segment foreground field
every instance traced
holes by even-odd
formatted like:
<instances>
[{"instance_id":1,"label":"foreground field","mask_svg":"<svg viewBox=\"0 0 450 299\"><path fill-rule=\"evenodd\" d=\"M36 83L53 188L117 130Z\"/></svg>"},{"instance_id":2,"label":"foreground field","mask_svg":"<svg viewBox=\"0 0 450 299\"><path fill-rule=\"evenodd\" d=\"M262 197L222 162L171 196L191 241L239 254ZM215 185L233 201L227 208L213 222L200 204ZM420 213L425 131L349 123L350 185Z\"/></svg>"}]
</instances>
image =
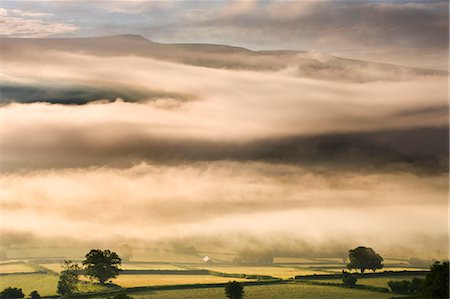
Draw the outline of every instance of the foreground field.
<instances>
[{"instance_id":1,"label":"foreground field","mask_svg":"<svg viewBox=\"0 0 450 299\"><path fill-rule=\"evenodd\" d=\"M0 289L2 290L7 287L14 286L12 287L22 288L25 295L30 294L33 290L37 290L41 296L49 296L56 295L57 284L59 279L58 275L39 273L34 274L18 274L4 275L0 276ZM110 288L94 284L88 282L84 282L79 284L78 288L81 293L104 291Z\"/></svg>"},{"instance_id":2,"label":"foreground field","mask_svg":"<svg viewBox=\"0 0 450 299\"><path fill-rule=\"evenodd\" d=\"M357 284L360 285L372 286L377 287L381 287L388 288L388 282L393 280L397 281L406 280L410 280L416 277L421 278L425 277L424 276L416 275L418 276L407 275L405 276L396 276L378 277L358 278ZM316 281L320 282L341 283L342 283L342 279L323 279L319 280Z\"/></svg>"},{"instance_id":3,"label":"foreground field","mask_svg":"<svg viewBox=\"0 0 450 299\"><path fill-rule=\"evenodd\" d=\"M208 275L169 275L147 274L135 274L127 275L121 275L116 279L111 282L125 288L131 287L148 286L170 285L189 284L197 284L220 283L225 283L231 280L242 281L250 281L246 279L233 278L216 276Z\"/></svg>"},{"instance_id":4,"label":"foreground field","mask_svg":"<svg viewBox=\"0 0 450 299\"><path fill-rule=\"evenodd\" d=\"M14 274L10 275L4 275L0 276L0 290L12 286L24 289L23 290L24 294L28 295L31 291L36 290L42 295L46 296L51 295L56 295L56 290L57 284L59 277L55 275L45 274Z\"/></svg>"},{"instance_id":5,"label":"foreground field","mask_svg":"<svg viewBox=\"0 0 450 299\"><path fill-rule=\"evenodd\" d=\"M309 299L320 299L359 298L376 299L392 298L392 294L375 292L364 290L351 289L329 286L321 286L291 283L285 284L269 285L245 286L245 299L277 299L281 298L286 299L302 298ZM168 299L206 299L225 298L224 292L224 288L207 288L203 289L176 290L162 291L157 291L137 293L131 294L134 299L145 299L149 298Z\"/></svg>"}]
</instances>

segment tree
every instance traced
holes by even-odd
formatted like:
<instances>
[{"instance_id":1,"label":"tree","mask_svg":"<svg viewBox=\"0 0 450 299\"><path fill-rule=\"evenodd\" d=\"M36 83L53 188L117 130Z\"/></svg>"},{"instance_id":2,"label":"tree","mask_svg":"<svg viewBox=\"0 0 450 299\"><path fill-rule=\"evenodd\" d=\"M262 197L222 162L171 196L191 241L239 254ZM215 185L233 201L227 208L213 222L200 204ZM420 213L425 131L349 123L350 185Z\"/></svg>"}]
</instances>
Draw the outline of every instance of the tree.
<instances>
[{"instance_id":1,"label":"tree","mask_svg":"<svg viewBox=\"0 0 450 299\"><path fill-rule=\"evenodd\" d=\"M35 290L33 291L29 294L29 295L31 299L40 299L41 297L39 293Z\"/></svg>"},{"instance_id":2,"label":"tree","mask_svg":"<svg viewBox=\"0 0 450 299\"><path fill-rule=\"evenodd\" d=\"M73 263L69 260L65 260L62 264L63 270L60 275L57 287L57 293L64 296L74 294L78 289L79 278L78 276L81 269L79 265L75 263Z\"/></svg>"},{"instance_id":3,"label":"tree","mask_svg":"<svg viewBox=\"0 0 450 299\"><path fill-rule=\"evenodd\" d=\"M24 294L21 288L17 288L7 287L1 292L0 293L0 298L3 299L11 299L24 298L25 295Z\"/></svg>"},{"instance_id":4,"label":"tree","mask_svg":"<svg viewBox=\"0 0 450 299\"><path fill-rule=\"evenodd\" d=\"M347 266L348 269L359 269L363 274L366 269L368 269L375 271L383 268L383 263L382 265L383 258L378 254L371 248L367 247L360 246L354 249L349 250L349 258L350 262Z\"/></svg>"},{"instance_id":5,"label":"tree","mask_svg":"<svg viewBox=\"0 0 450 299\"><path fill-rule=\"evenodd\" d=\"M98 280L102 284L109 280L118 276L121 270L119 267L121 264L121 259L116 253L109 250L104 250L92 249L86 256L85 262L84 260L82 265L85 265L86 275Z\"/></svg>"},{"instance_id":6,"label":"tree","mask_svg":"<svg viewBox=\"0 0 450 299\"><path fill-rule=\"evenodd\" d=\"M244 295L244 288L242 284L236 281L231 281L233 282L228 282L225 287L225 293L227 298L234 299L239 299L243 297Z\"/></svg>"},{"instance_id":7,"label":"tree","mask_svg":"<svg viewBox=\"0 0 450 299\"><path fill-rule=\"evenodd\" d=\"M426 276L424 281L421 287L420 292L421 296L427 298L449 298L449 261L445 261L441 262L436 261L433 265L430 266L430 272Z\"/></svg>"}]
</instances>

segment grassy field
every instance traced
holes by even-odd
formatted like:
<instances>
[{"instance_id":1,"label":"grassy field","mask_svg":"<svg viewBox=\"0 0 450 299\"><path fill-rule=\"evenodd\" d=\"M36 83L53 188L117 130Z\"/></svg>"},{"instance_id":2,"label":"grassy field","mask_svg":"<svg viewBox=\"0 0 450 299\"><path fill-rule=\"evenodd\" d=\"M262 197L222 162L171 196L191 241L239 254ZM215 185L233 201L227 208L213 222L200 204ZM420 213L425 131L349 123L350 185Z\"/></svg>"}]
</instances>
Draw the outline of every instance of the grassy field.
<instances>
[{"instance_id":1,"label":"grassy field","mask_svg":"<svg viewBox=\"0 0 450 299\"><path fill-rule=\"evenodd\" d=\"M0 272L1 274L20 273L29 273L36 272L36 268L35 270L32 266L25 264L27 263L18 262L20 263L6 263L0 264Z\"/></svg>"},{"instance_id":2,"label":"grassy field","mask_svg":"<svg viewBox=\"0 0 450 299\"><path fill-rule=\"evenodd\" d=\"M42 264L38 264L41 266L54 272L59 273L63 270L62 269L61 263L46 263Z\"/></svg>"},{"instance_id":3,"label":"grassy field","mask_svg":"<svg viewBox=\"0 0 450 299\"><path fill-rule=\"evenodd\" d=\"M167 263L126 263L122 264L121 269L126 270L186 270L183 267Z\"/></svg>"},{"instance_id":4,"label":"grassy field","mask_svg":"<svg viewBox=\"0 0 450 299\"><path fill-rule=\"evenodd\" d=\"M36 290L42 295L52 295L56 294L56 288L59 277L55 275L43 274L13 274L11 275L4 275L0 276L0 289L2 290L7 287L11 286L21 288L23 289L24 294L28 295L31 291Z\"/></svg>"},{"instance_id":5,"label":"grassy field","mask_svg":"<svg viewBox=\"0 0 450 299\"><path fill-rule=\"evenodd\" d=\"M21 288L26 296L27 295L34 290L37 290L41 296L45 296L56 295L57 284L59 279L57 275L39 273L35 274L18 274L4 275L0 276L0 291L9 286ZM86 282L81 282L78 287L80 292L96 292L108 289L108 287L106 287Z\"/></svg>"},{"instance_id":6,"label":"grassy field","mask_svg":"<svg viewBox=\"0 0 450 299\"><path fill-rule=\"evenodd\" d=\"M357 282L358 285L364 285L378 287L383 287L388 288L388 284L387 283L392 280L399 280L397 281L406 280L410 280L414 278L415 277L423 278L423 276L418 276L407 275L403 276L395 276L379 277L359 278ZM342 283L342 279L322 279L320 280L316 280L320 282Z\"/></svg>"},{"instance_id":7,"label":"grassy field","mask_svg":"<svg viewBox=\"0 0 450 299\"><path fill-rule=\"evenodd\" d=\"M281 298L286 299L302 298L307 299L335 299L344 298L348 299L357 298L378 299L391 298L393 294L375 292L364 290L360 290L328 286L321 286L301 284L291 283L286 284L249 286L245 286L245 299L277 299ZM193 289L185 290L154 291L150 292L135 293L131 294L134 299L145 299L149 298L168 299L205 299L226 298L224 294L224 288L218 288Z\"/></svg>"},{"instance_id":8,"label":"grassy field","mask_svg":"<svg viewBox=\"0 0 450 299\"><path fill-rule=\"evenodd\" d=\"M122 287L154 286L165 285L190 284L222 283L232 280L248 281L250 280L244 279L223 277L208 275L168 275L146 274L135 274L127 275L120 275L120 276L112 281L112 282Z\"/></svg>"},{"instance_id":9,"label":"grassy field","mask_svg":"<svg viewBox=\"0 0 450 299\"><path fill-rule=\"evenodd\" d=\"M286 279L299 275L322 274L327 273L323 271L309 269L305 268L299 268L283 266L244 266L234 265L232 266L200 266L196 269L204 269L223 273L232 274L262 275L272 276L273 277Z\"/></svg>"}]
</instances>

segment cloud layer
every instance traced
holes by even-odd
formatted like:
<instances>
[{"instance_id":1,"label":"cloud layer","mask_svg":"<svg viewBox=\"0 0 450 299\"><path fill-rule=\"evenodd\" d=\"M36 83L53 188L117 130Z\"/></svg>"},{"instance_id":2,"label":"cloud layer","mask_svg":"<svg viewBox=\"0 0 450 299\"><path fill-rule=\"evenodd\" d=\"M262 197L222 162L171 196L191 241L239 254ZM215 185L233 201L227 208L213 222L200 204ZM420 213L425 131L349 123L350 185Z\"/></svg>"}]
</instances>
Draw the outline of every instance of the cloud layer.
<instances>
[{"instance_id":1,"label":"cloud layer","mask_svg":"<svg viewBox=\"0 0 450 299\"><path fill-rule=\"evenodd\" d=\"M8 45L1 47L6 58L2 63L1 150L0 198L3 206L2 231L29 233L39 238L71 236L75 239L111 241L115 238L129 238L144 242L174 239L230 238L249 241L255 238L271 246L283 236L285 242L303 242L314 246L338 239L345 244L369 244L400 256L392 247L399 245L425 257L439 250L446 253L447 239L448 145L447 74L342 60L328 56L315 53L270 52L270 67L256 68L263 53L222 46L184 45L163 57L142 52L138 47L109 48L106 42L89 51L72 47L79 39L55 48L52 39L26 40L31 46L22 51ZM218 65L212 54L203 64L186 60L198 58L205 53L223 55L245 66L240 68ZM305 73L303 61L311 61L316 66ZM296 64L278 65L285 57L291 57ZM142 40L136 36L121 36L127 40ZM161 46L144 40L151 48ZM418 238L429 247L417 244Z\"/></svg>"},{"instance_id":2,"label":"cloud layer","mask_svg":"<svg viewBox=\"0 0 450 299\"><path fill-rule=\"evenodd\" d=\"M446 233L447 175L425 177L403 173L328 172L319 169L258 163L215 162L167 166L142 164L123 170L106 168L73 169L61 171L54 170L5 175L1 181L0 195L3 205L3 229L28 231L42 237L62 237L71 236L85 240L106 239L117 236L150 241L179 238L219 236L257 236L271 238L277 234L288 235L288 240L299 239L311 244L317 244L339 235L342 242L370 242L381 248L388 248L392 242L399 246L405 246L424 254L431 254L411 243L414 238L424 235L431 240L441 240L434 249L446 250L446 240L442 238ZM27 221L16 221L26 217Z\"/></svg>"}]
</instances>

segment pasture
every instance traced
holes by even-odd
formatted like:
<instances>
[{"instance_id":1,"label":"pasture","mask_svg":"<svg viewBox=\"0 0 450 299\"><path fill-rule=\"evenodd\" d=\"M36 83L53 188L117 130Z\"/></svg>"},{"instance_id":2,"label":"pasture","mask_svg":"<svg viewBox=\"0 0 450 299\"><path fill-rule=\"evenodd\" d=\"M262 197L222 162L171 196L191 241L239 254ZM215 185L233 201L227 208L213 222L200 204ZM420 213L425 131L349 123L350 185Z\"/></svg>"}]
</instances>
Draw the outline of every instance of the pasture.
<instances>
[{"instance_id":1,"label":"pasture","mask_svg":"<svg viewBox=\"0 0 450 299\"><path fill-rule=\"evenodd\" d=\"M358 298L376 299L393 298L392 294L386 293L374 292L366 290L351 289L329 286L321 286L298 283L284 283L286 284L262 285L245 286L245 299L277 299L281 298L290 299L296 298L315 299ZM174 290L154 291L130 293L133 299L151 299L155 298L162 299L200 299L225 298L224 290L221 286L217 288L208 288L194 289Z\"/></svg>"},{"instance_id":2,"label":"pasture","mask_svg":"<svg viewBox=\"0 0 450 299\"><path fill-rule=\"evenodd\" d=\"M133 287L150 286L170 285L189 284L200 284L221 283L225 283L231 280L244 281L248 281L247 279L241 278L234 278L224 277L209 275L169 275L147 274L138 274L134 275L124 274L126 275L121 275L117 278L112 280L113 283L125 288Z\"/></svg>"},{"instance_id":3,"label":"pasture","mask_svg":"<svg viewBox=\"0 0 450 299\"><path fill-rule=\"evenodd\" d=\"M297 267L297 265L291 266L291 267L283 265L277 266L258 266L236 265L228 265L226 266L222 265L220 266L198 266L197 269L205 269L211 271L229 274L244 275L253 275L270 276L276 278L288 279L297 275L304 275L323 274L328 273L325 271L309 269L305 267Z\"/></svg>"},{"instance_id":4,"label":"pasture","mask_svg":"<svg viewBox=\"0 0 450 299\"><path fill-rule=\"evenodd\" d=\"M381 287L388 288L388 282L392 280L399 280L397 281L406 280L410 280L416 277L421 278L425 277L424 276L416 275L407 275L403 276L394 276L376 277L358 278L357 285L361 285L377 287ZM322 279L317 281L321 282L338 283L342 283L342 279Z\"/></svg>"},{"instance_id":5,"label":"pasture","mask_svg":"<svg viewBox=\"0 0 450 299\"><path fill-rule=\"evenodd\" d=\"M10 263L4 263L0 264L0 274L4 274L23 273L32 273L37 271L34 267L24 262L14 262Z\"/></svg>"}]
</instances>

